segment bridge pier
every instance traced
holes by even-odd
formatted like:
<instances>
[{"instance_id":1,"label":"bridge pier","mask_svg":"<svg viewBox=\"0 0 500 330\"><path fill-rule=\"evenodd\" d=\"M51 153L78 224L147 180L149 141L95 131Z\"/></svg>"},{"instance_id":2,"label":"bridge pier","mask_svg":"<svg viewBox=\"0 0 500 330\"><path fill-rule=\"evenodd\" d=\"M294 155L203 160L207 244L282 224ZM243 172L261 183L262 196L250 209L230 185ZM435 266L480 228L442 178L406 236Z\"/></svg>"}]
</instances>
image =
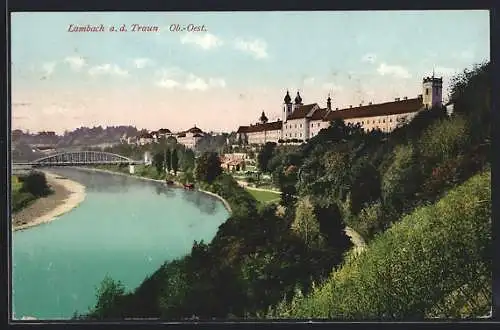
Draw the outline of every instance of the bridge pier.
<instances>
[{"instance_id":1,"label":"bridge pier","mask_svg":"<svg viewBox=\"0 0 500 330\"><path fill-rule=\"evenodd\" d=\"M135 172L135 166L134 164L130 164L129 167L129 172L130 174L134 174Z\"/></svg>"}]
</instances>

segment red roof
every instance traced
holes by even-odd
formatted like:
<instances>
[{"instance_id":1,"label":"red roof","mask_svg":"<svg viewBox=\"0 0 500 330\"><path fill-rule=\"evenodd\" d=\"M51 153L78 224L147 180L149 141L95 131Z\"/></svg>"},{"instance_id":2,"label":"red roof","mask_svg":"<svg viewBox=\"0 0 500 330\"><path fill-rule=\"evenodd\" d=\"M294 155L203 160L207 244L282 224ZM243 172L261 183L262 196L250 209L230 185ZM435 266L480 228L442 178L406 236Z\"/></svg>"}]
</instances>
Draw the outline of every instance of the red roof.
<instances>
[{"instance_id":1,"label":"red roof","mask_svg":"<svg viewBox=\"0 0 500 330\"><path fill-rule=\"evenodd\" d=\"M422 98L411 99L368 105L338 110L329 112L324 118L324 120L331 121L337 119L344 119L379 116L399 114L417 112L423 108Z\"/></svg>"},{"instance_id":2,"label":"red roof","mask_svg":"<svg viewBox=\"0 0 500 330\"><path fill-rule=\"evenodd\" d=\"M306 118L306 117L309 113L317 104L315 103L313 104L303 105L296 108L293 112L287 119L289 120Z\"/></svg>"},{"instance_id":3,"label":"red roof","mask_svg":"<svg viewBox=\"0 0 500 330\"><path fill-rule=\"evenodd\" d=\"M203 133L203 131L195 126L196 127L193 127L186 131L186 132L193 133Z\"/></svg>"},{"instance_id":4,"label":"red roof","mask_svg":"<svg viewBox=\"0 0 500 330\"><path fill-rule=\"evenodd\" d=\"M236 133L245 133L248 128L248 126L240 126L237 131Z\"/></svg>"},{"instance_id":5,"label":"red roof","mask_svg":"<svg viewBox=\"0 0 500 330\"><path fill-rule=\"evenodd\" d=\"M311 115L310 119L313 120L323 120L323 118L327 115L328 111L328 109L324 108L326 109L318 109Z\"/></svg>"},{"instance_id":6,"label":"red roof","mask_svg":"<svg viewBox=\"0 0 500 330\"><path fill-rule=\"evenodd\" d=\"M281 130L282 128L282 123L281 121L277 121L275 122L265 123L261 123L249 126L240 126L237 132L238 133L246 133L259 132L268 131Z\"/></svg>"},{"instance_id":7,"label":"red roof","mask_svg":"<svg viewBox=\"0 0 500 330\"><path fill-rule=\"evenodd\" d=\"M139 137L140 138L147 138L151 139L154 137L149 133L142 133L144 134L140 134Z\"/></svg>"}]
</instances>

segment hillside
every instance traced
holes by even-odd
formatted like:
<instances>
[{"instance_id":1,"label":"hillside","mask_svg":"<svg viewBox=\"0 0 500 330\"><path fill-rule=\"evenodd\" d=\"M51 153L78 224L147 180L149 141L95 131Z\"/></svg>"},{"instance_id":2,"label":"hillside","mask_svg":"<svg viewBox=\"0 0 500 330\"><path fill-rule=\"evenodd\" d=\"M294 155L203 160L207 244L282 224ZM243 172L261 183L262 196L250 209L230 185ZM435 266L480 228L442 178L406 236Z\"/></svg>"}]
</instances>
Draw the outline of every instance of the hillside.
<instances>
[{"instance_id":1,"label":"hillside","mask_svg":"<svg viewBox=\"0 0 500 330\"><path fill-rule=\"evenodd\" d=\"M209 243L195 243L190 254L181 259L166 263L134 291L126 293L118 280L105 279L98 293L99 300L89 315L83 317L93 319L120 319L126 317L148 317L170 319L201 318L327 317L359 319L419 319L435 316L477 317L484 314L491 296L490 212L491 208L490 181L490 66L488 62L455 77L450 95L455 111L450 117L441 107L424 111L388 135L376 130L366 134L361 128L338 121L301 146L278 146L272 143L264 146L258 156L260 171L270 174L282 192L279 210L274 204L261 206L227 174L203 179L197 184L227 199L233 210L231 217L220 226L215 238ZM347 225L361 235L368 244L357 259L349 252L352 246L344 231ZM204 155L197 162L198 178L204 177L199 169L211 156Z\"/></svg>"}]
</instances>

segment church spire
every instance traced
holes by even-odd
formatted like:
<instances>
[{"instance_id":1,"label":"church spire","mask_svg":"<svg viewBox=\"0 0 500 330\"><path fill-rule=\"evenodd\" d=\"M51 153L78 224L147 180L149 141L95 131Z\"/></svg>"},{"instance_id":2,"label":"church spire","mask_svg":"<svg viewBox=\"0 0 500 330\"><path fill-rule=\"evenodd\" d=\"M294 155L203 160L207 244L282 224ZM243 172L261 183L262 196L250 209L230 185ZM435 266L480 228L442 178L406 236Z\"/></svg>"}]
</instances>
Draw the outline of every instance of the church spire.
<instances>
[{"instance_id":1,"label":"church spire","mask_svg":"<svg viewBox=\"0 0 500 330\"><path fill-rule=\"evenodd\" d=\"M302 103L302 99L300 95L299 91L297 91L297 95L295 99L295 104L300 104Z\"/></svg>"},{"instance_id":2,"label":"church spire","mask_svg":"<svg viewBox=\"0 0 500 330\"><path fill-rule=\"evenodd\" d=\"M328 94L327 103L327 109L330 110L331 110L331 100L330 93Z\"/></svg>"},{"instance_id":3,"label":"church spire","mask_svg":"<svg viewBox=\"0 0 500 330\"><path fill-rule=\"evenodd\" d=\"M284 103L286 104L290 104L291 102L291 98L289 94L289 93L288 89L284 98Z\"/></svg>"},{"instance_id":4,"label":"church spire","mask_svg":"<svg viewBox=\"0 0 500 330\"><path fill-rule=\"evenodd\" d=\"M264 111L263 110L260 118L260 122L263 124L267 123L268 121L268 120L267 116L266 116Z\"/></svg>"}]
</instances>

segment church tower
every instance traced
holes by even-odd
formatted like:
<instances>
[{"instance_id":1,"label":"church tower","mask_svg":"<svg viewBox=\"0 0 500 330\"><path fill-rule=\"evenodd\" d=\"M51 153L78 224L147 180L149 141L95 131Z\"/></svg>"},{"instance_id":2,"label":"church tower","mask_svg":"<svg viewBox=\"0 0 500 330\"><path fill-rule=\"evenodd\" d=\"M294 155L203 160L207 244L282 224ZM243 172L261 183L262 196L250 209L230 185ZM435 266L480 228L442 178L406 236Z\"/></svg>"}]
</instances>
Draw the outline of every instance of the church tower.
<instances>
[{"instance_id":1,"label":"church tower","mask_svg":"<svg viewBox=\"0 0 500 330\"><path fill-rule=\"evenodd\" d=\"M327 111L331 111L331 99L330 94L328 94L327 103Z\"/></svg>"},{"instance_id":2,"label":"church tower","mask_svg":"<svg viewBox=\"0 0 500 330\"><path fill-rule=\"evenodd\" d=\"M442 105L442 78L436 78L433 73L433 77L425 77L423 80L423 103L425 107L429 109L433 107Z\"/></svg>"},{"instance_id":3,"label":"church tower","mask_svg":"<svg viewBox=\"0 0 500 330\"><path fill-rule=\"evenodd\" d=\"M297 94L295 98L295 102L293 106L293 111L299 107L303 105L301 96L300 95L299 91L297 91Z\"/></svg>"},{"instance_id":4,"label":"church tower","mask_svg":"<svg viewBox=\"0 0 500 330\"><path fill-rule=\"evenodd\" d=\"M287 92L284 98L283 112L283 116L282 121L286 123L287 119L291 114L293 109L292 110L292 105L291 98L289 94L289 93L288 89Z\"/></svg>"}]
</instances>

